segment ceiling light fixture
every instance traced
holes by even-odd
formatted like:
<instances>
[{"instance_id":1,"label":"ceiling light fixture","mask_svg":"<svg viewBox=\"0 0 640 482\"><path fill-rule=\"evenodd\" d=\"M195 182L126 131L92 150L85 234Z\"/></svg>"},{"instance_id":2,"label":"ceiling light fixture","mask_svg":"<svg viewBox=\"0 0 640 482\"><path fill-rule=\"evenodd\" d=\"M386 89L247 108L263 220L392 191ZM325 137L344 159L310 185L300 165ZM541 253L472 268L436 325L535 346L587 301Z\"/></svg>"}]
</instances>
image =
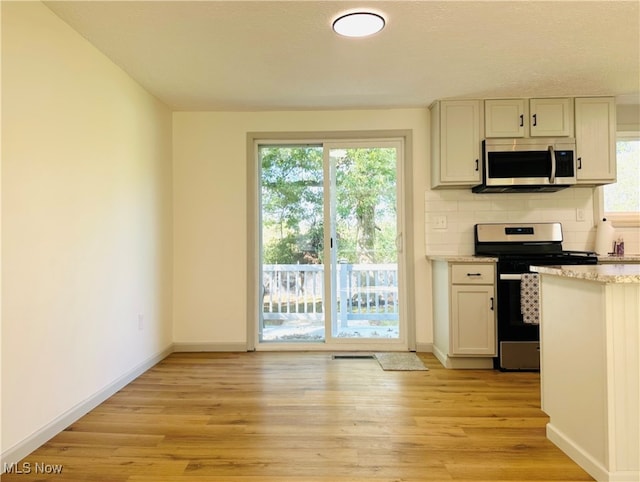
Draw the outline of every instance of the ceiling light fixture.
<instances>
[{"instance_id":1,"label":"ceiling light fixture","mask_svg":"<svg viewBox=\"0 0 640 482\"><path fill-rule=\"evenodd\" d=\"M379 14L371 12L354 12L340 16L333 22L332 27L335 32L340 35L350 37L363 37L372 35L382 30L385 25L385 19Z\"/></svg>"}]
</instances>

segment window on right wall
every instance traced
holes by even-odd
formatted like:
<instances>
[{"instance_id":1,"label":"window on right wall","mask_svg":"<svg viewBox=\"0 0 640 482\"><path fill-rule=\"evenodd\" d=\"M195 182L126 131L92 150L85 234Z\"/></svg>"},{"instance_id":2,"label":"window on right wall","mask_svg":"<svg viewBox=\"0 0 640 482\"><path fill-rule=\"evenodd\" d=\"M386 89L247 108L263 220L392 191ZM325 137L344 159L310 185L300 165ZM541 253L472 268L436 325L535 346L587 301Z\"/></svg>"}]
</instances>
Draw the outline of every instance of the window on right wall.
<instances>
[{"instance_id":1,"label":"window on right wall","mask_svg":"<svg viewBox=\"0 0 640 482\"><path fill-rule=\"evenodd\" d=\"M618 132L616 145L617 183L603 186L603 216L610 220L615 227L640 227L640 132Z\"/></svg>"}]
</instances>

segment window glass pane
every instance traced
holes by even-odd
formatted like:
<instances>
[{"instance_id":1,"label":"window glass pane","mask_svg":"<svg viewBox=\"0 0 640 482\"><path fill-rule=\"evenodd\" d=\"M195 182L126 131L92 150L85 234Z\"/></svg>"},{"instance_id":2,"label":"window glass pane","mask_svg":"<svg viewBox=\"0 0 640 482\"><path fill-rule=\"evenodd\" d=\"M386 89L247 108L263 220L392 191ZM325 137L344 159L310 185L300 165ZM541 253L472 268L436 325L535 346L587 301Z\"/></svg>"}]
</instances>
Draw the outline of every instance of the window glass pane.
<instances>
[{"instance_id":1,"label":"window glass pane","mask_svg":"<svg viewBox=\"0 0 640 482\"><path fill-rule=\"evenodd\" d=\"M617 141L617 183L604 186L604 211L607 213L631 213L640 211L640 139L626 139Z\"/></svg>"}]
</instances>

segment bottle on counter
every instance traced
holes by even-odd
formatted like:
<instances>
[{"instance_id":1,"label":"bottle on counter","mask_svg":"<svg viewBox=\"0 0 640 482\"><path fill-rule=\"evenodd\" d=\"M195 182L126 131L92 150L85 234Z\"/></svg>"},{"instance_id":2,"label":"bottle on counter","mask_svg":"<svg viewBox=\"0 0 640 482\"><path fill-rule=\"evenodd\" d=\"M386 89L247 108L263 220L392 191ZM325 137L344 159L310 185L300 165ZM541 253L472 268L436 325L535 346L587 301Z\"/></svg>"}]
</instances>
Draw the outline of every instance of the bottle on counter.
<instances>
[{"instance_id":1,"label":"bottle on counter","mask_svg":"<svg viewBox=\"0 0 640 482\"><path fill-rule=\"evenodd\" d=\"M624 256L624 241L622 237L619 237L617 241L616 246L615 255L618 256Z\"/></svg>"}]
</instances>

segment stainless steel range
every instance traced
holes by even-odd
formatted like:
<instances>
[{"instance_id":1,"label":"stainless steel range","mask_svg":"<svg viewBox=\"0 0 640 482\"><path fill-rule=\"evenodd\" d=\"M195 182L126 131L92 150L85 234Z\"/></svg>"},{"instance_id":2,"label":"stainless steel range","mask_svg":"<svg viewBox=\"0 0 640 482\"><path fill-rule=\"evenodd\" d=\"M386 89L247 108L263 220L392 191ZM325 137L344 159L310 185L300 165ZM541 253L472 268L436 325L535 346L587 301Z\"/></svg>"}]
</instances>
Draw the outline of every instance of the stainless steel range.
<instances>
[{"instance_id":1,"label":"stainless steel range","mask_svg":"<svg viewBox=\"0 0 640 482\"><path fill-rule=\"evenodd\" d=\"M561 223L531 223L527 224L475 224L475 255L497 256L497 308L498 357L494 361L495 368L506 370L540 370L539 322L537 315L537 275L531 273L530 265L582 265L597 264L597 257L595 253L582 251L565 251L562 247L563 236Z\"/></svg>"}]
</instances>

